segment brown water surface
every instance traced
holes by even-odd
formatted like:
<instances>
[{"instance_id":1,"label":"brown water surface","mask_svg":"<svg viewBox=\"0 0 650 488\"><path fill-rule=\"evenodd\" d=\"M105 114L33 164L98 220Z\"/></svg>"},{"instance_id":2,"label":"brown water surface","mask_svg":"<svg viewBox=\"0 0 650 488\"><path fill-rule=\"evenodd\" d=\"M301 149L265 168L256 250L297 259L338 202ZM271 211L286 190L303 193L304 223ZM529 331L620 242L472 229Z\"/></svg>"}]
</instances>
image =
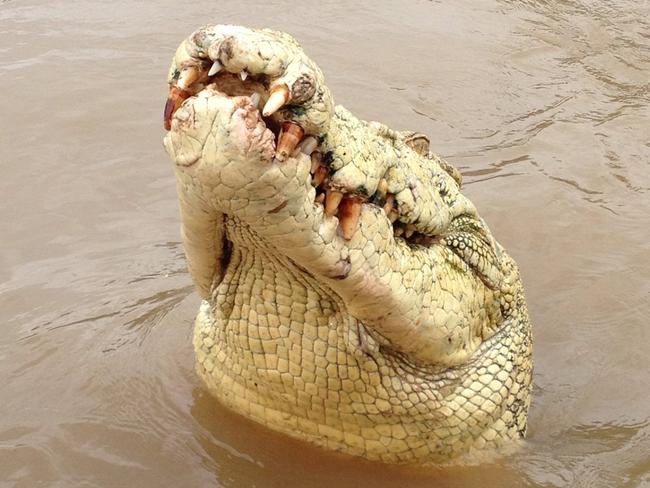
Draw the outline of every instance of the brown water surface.
<instances>
[{"instance_id":1,"label":"brown water surface","mask_svg":"<svg viewBox=\"0 0 650 488\"><path fill-rule=\"evenodd\" d=\"M0 483L4 486L34 487L149 486L298 487L650 486L650 3L646 0L430 1L222 1L170 2L0 0L0 162L2 169L0 181ZM420 469L383 466L314 449L267 431L219 407L208 395L193 372L192 323L199 301L187 274L179 240L178 213L171 165L161 146L166 69L176 44L197 26L212 22L266 26L291 32L322 67L338 101L362 117L431 134L433 149L458 166L465 175L466 189L498 238L520 263L535 328L536 374L529 437L518 453L474 465Z\"/></svg>"}]
</instances>

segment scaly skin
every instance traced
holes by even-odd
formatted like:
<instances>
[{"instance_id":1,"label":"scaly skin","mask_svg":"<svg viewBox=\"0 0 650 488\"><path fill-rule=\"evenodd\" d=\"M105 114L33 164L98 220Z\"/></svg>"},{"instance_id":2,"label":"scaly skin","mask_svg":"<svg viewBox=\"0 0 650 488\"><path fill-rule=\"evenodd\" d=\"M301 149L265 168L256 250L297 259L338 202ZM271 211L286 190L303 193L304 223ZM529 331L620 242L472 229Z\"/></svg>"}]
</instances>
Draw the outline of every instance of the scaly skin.
<instances>
[{"instance_id":1,"label":"scaly skin","mask_svg":"<svg viewBox=\"0 0 650 488\"><path fill-rule=\"evenodd\" d=\"M362 121L335 104L320 71L290 36L281 33L230 26L207 26L193 33L178 49L168 78L172 92L187 98L171 119L165 146L175 164L182 221L182 234L190 272L204 301L197 316L194 340L198 371L212 394L228 407L268 427L327 448L390 463L440 462L474 448L492 447L525 434L532 370L530 325L517 266L494 239L471 202L460 193L460 175L451 165L429 153L425 137L394 131L378 123ZM276 154L276 136L266 126L292 120L320 140L314 156L322 155L328 178L315 189L312 181L312 159L298 150L283 158ZM255 99L267 102L269 90L283 83L290 89L290 103L263 120ZM346 194L335 215L328 214L316 196L326 190ZM212 78L206 73L215 59L224 67ZM245 71L249 76L245 83L234 74Z\"/></svg>"}]
</instances>

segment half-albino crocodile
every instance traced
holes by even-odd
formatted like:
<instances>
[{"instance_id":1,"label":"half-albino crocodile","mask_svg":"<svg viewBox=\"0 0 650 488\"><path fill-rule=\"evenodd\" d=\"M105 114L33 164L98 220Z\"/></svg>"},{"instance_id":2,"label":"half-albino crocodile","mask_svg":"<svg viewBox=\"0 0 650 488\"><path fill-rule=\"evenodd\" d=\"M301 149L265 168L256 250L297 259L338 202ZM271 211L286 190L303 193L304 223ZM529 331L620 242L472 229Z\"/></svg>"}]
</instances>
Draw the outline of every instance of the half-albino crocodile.
<instances>
[{"instance_id":1,"label":"half-albino crocodile","mask_svg":"<svg viewBox=\"0 0 650 488\"><path fill-rule=\"evenodd\" d=\"M326 448L391 463L439 462L473 449L496 446L525 434L531 387L531 328L517 266L493 237L471 202L460 193L461 176L449 163L429 153L429 141L424 135L396 131L376 122L364 122L334 102L321 71L289 34L216 24L199 29L179 45L169 73L170 94L165 109L165 147L175 166L182 223L182 237L190 273L203 300L195 325L194 343L198 372L213 395L230 408L270 428Z\"/></svg>"}]
</instances>

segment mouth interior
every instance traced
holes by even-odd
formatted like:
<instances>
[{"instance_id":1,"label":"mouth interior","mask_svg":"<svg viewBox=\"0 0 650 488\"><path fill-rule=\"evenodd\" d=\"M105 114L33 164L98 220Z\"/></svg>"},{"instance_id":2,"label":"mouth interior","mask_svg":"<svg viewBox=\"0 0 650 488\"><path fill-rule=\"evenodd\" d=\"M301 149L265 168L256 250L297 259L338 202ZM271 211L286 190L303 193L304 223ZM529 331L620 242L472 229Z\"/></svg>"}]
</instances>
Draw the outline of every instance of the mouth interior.
<instances>
[{"instance_id":1,"label":"mouth interior","mask_svg":"<svg viewBox=\"0 0 650 488\"><path fill-rule=\"evenodd\" d=\"M253 104L257 109L261 118L268 129L274 133L277 141L281 131L281 123L272 116L263 116L261 109L269 98L270 85L268 79L264 76L257 76L247 75L245 80L242 79L240 74L226 72L222 72L209 78L206 84L197 84L195 95L207 87L212 87L229 97L238 97L245 96L250 98Z\"/></svg>"}]
</instances>

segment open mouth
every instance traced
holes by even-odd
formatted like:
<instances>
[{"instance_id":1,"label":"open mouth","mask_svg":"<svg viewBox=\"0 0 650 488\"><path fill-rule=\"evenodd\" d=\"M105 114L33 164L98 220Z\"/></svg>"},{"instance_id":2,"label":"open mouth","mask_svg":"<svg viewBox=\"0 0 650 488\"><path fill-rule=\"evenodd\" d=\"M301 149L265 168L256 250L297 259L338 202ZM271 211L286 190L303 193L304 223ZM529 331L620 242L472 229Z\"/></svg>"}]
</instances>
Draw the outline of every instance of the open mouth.
<instances>
[{"instance_id":1,"label":"open mouth","mask_svg":"<svg viewBox=\"0 0 650 488\"><path fill-rule=\"evenodd\" d=\"M266 127L274 134L274 159L279 164L291 157L297 157L301 152L311 159L311 182L316 191L314 203L322 206L324 215L337 218L339 233L345 240L350 240L356 232L363 205L373 205L382 209L392 226L395 239L413 246L429 246L440 242L442 236L432 236L419 232L413 224L402 222L395 195L389 193L386 179L381 179L374 193L370 195L361 191L351 191L336 185L329 179L333 171L331 166L332 154L323 144L324 137L307 133L301 126L290 119L291 111L300 111L300 105L292 105L289 89L283 84L273 86L267 75L253 75L245 71L234 73L225 70L219 61L204 60L183 68L174 75L164 112L164 128L170 131L173 116L183 103L206 89L216 90L220 95L230 97L247 97Z\"/></svg>"}]
</instances>

